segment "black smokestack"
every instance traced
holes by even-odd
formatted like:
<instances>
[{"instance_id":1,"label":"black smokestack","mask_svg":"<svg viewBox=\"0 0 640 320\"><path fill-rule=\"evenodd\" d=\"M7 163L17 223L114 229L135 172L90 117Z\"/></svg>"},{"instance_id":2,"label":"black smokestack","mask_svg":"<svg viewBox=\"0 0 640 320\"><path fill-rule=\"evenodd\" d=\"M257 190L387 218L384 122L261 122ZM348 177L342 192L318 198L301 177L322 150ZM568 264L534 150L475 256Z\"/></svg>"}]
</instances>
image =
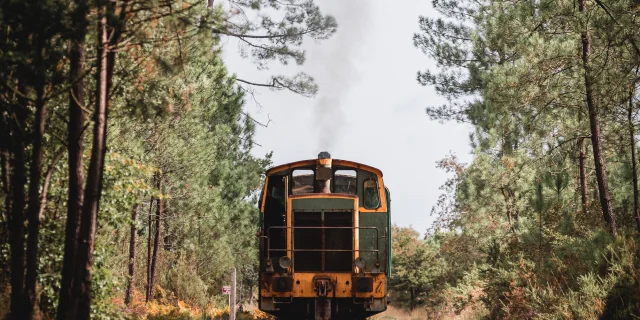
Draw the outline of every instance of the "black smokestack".
<instances>
[{"instance_id":1,"label":"black smokestack","mask_svg":"<svg viewBox=\"0 0 640 320\"><path fill-rule=\"evenodd\" d=\"M328 151L323 151L318 154L318 159L327 159L331 158L331 156Z\"/></svg>"}]
</instances>

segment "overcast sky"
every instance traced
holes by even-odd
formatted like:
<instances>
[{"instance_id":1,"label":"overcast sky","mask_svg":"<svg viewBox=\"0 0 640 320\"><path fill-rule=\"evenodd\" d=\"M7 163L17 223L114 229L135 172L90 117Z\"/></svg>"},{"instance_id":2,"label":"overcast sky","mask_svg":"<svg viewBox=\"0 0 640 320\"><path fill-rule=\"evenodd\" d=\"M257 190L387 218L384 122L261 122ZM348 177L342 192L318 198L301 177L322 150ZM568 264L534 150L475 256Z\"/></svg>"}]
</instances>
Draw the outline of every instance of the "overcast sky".
<instances>
[{"instance_id":1,"label":"overcast sky","mask_svg":"<svg viewBox=\"0 0 640 320\"><path fill-rule=\"evenodd\" d=\"M439 187L445 182L447 175L436 167L436 162L450 153L457 155L462 162L469 163L471 159L469 143L470 126L453 123L442 124L430 120L425 113L425 106L444 103L433 89L419 85L416 80L416 71L434 67L434 62L413 46L412 37L418 30L418 15L434 15L430 0L381 1L323 0L318 2L322 11L335 17L338 23L338 31L332 38L317 44L307 40L304 47L307 52L306 61L302 67L273 65L270 70L260 71L251 62L240 57L237 44L229 39L225 41L224 59L230 70L240 78L256 82L266 81L272 73L292 75L302 70L313 76L319 86L318 96L307 98L283 91L256 90L256 98L260 106L247 96L247 111L258 120L266 122L272 120L267 128L257 127L256 140L263 147L255 146L254 153L261 156L273 150L273 165L315 158L320 151L329 151L333 158L360 162L382 169L385 185L390 189L392 201L392 222L402 226L412 226L422 233L429 227L435 218L429 215L440 193Z\"/></svg>"}]
</instances>

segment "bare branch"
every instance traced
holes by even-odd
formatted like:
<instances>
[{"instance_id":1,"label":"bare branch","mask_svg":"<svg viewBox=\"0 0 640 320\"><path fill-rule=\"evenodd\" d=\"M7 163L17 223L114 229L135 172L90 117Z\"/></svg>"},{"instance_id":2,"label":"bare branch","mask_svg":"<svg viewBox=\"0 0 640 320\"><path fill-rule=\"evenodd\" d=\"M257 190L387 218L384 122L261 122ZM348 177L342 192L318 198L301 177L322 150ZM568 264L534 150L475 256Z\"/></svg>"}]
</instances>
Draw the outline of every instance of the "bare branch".
<instances>
[{"instance_id":1,"label":"bare branch","mask_svg":"<svg viewBox=\"0 0 640 320\"><path fill-rule=\"evenodd\" d=\"M293 37L299 37L319 30L321 29L306 29L300 32L291 34L284 34L262 35L258 35L240 34L228 31L213 28L212 31L213 33L218 34L235 37L242 38L265 39L275 39Z\"/></svg>"},{"instance_id":2,"label":"bare branch","mask_svg":"<svg viewBox=\"0 0 640 320\"><path fill-rule=\"evenodd\" d=\"M256 145L262 147L262 145L257 143L253 141L249 141L251 144ZM247 141L248 139L249 138L239 137L239 139L241 139L243 141Z\"/></svg>"},{"instance_id":3,"label":"bare branch","mask_svg":"<svg viewBox=\"0 0 640 320\"><path fill-rule=\"evenodd\" d=\"M267 115L268 119L268 122L265 124L261 122L258 121L243 111L241 113L251 120L255 123L263 127L267 128L270 123L272 121L269 117L269 115Z\"/></svg>"},{"instance_id":4,"label":"bare branch","mask_svg":"<svg viewBox=\"0 0 640 320\"><path fill-rule=\"evenodd\" d=\"M311 97L315 95L317 91L317 86L313 82L313 78L303 73L296 75L293 79L289 79L282 76L275 76L271 78L271 83L257 83L238 78L236 78L236 81L254 86L271 88L277 90L287 89L292 92L307 97Z\"/></svg>"}]
</instances>

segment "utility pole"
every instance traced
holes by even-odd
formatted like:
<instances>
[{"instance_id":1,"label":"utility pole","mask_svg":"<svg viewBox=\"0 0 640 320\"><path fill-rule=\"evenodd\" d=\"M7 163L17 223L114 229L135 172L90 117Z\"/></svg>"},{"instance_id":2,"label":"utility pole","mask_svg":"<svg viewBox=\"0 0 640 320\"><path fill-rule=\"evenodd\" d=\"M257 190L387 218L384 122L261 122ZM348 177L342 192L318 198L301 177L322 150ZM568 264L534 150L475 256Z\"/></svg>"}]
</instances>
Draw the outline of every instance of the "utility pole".
<instances>
[{"instance_id":1,"label":"utility pole","mask_svg":"<svg viewBox=\"0 0 640 320\"><path fill-rule=\"evenodd\" d=\"M231 302L230 307L230 320L236 320L236 307L235 309L236 303L236 267L232 268L231 281L231 294L230 298Z\"/></svg>"}]
</instances>

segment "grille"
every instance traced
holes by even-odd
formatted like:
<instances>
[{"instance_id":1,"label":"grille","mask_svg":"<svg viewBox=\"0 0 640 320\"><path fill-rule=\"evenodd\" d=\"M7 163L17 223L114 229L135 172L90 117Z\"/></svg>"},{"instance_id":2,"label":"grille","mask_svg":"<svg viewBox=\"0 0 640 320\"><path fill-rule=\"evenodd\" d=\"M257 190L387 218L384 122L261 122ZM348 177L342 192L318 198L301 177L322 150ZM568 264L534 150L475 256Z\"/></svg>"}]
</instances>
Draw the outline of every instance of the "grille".
<instances>
[{"instance_id":1,"label":"grille","mask_svg":"<svg viewBox=\"0 0 640 320\"><path fill-rule=\"evenodd\" d=\"M294 228L293 232L295 253L294 251L294 270L300 272L350 272L352 268L353 230L353 212L294 212L293 224ZM324 228L307 228L299 229L294 227L326 227ZM331 227L348 227L348 229L334 229ZM339 252L332 252L332 250L348 250Z\"/></svg>"}]
</instances>

